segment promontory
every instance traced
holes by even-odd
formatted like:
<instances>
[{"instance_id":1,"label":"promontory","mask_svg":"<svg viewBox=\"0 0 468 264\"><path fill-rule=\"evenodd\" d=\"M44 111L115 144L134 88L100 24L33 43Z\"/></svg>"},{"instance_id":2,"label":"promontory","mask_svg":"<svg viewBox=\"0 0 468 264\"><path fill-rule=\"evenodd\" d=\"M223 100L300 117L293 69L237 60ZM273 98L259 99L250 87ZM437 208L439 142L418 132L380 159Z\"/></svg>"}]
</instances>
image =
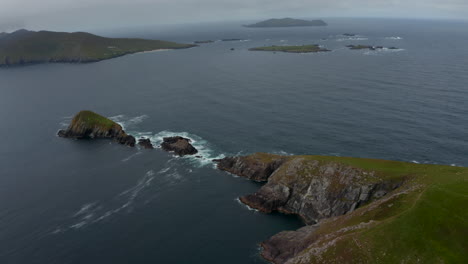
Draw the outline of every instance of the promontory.
<instances>
[{"instance_id":1,"label":"promontory","mask_svg":"<svg viewBox=\"0 0 468 264\"><path fill-rule=\"evenodd\" d=\"M343 263L467 263L468 212L465 208L468 203L468 168L439 165L417 164L404 162L357 158L316 156L284 156L262 153L246 156L232 157L216 160L219 169L254 180L267 182L257 192L239 197L241 202L264 213L277 212L296 215L303 219L305 226L295 231L285 231L275 235L261 243L263 257L276 264Z\"/></svg>"},{"instance_id":2,"label":"promontory","mask_svg":"<svg viewBox=\"0 0 468 264\"><path fill-rule=\"evenodd\" d=\"M165 49L181 49L197 46L192 44L181 44L167 41L130 38L108 38L99 36L84 32L76 32L72 33L45 31L31 31L22 29L11 33L4 33L0 34L0 66L19 65L37 63L52 63L56 62L75 63L97 62L102 60L109 59L133 53Z\"/></svg>"}]
</instances>

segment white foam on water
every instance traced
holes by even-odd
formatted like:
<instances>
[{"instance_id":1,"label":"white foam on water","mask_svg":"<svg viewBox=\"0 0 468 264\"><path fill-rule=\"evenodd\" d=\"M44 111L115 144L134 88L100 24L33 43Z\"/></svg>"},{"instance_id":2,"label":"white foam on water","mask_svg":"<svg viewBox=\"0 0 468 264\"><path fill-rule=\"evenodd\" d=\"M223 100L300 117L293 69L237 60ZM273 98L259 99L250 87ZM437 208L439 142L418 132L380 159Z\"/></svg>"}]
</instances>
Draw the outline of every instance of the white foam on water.
<instances>
[{"instance_id":1,"label":"white foam on water","mask_svg":"<svg viewBox=\"0 0 468 264\"><path fill-rule=\"evenodd\" d=\"M368 40L368 38L362 37L351 37L347 38L339 38L335 40L339 42L348 41L361 41Z\"/></svg>"},{"instance_id":2,"label":"white foam on water","mask_svg":"<svg viewBox=\"0 0 468 264\"><path fill-rule=\"evenodd\" d=\"M381 49L372 50L364 52L364 55L372 55L370 56L377 55L382 55L392 53L400 52L406 50L404 49L393 49L385 48L385 47Z\"/></svg>"},{"instance_id":3,"label":"white foam on water","mask_svg":"<svg viewBox=\"0 0 468 264\"><path fill-rule=\"evenodd\" d=\"M420 164L421 163L415 160L412 160L411 162L416 164Z\"/></svg>"},{"instance_id":4,"label":"white foam on water","mask_svg":"<svg viewBox=\"0 0 468 264\"><path fill-rule=\"evenodd\" d=\"M241 205L244 207L246 207L248 210L256 212L259 212L259 210L252 208L245 204L240 201L240 198L236 198L235 201L236 201Z\"/></svg>"},{"instance_id":5,"label":"white foam on water","mask_svg":"<svg viewBox=\"0 0 468 264\"><path fill-rule=\"evenodd\" d=\"M154 145L159 146L163 142L163 138L168 137L179 136L190 139L192 144L198 151L198 153L194 155L187 155L182 157L183 159L187 159L198 167L201 167L209 165L215 165L212 160L215 159L221 159L226 156L223 154L218 154L212 149L207 141L200 137L196 135L185 132L162 131L158 133L151 136L148 136Z\"/></svg>"},{"instance_id":6,"label":"white foam on water","mask_svg":"<svg viewBox=\"0 0 468 264\"><path fill-rule=\"evenodd\" d=\"M397 36L391 36L389 37L385 37L385 39L392 40L401 40L404 38Z\"/></svg>"},{"instance_id":7,"label":"white foam on water","mask_svg":"<svg viewBox=\"0 0 468 264\"><path fill-rule=\"evenodd\" d=\"M155 176L154 170L151 170L146 172L144 176L138 180L135 185L117 195L113 200L117 201L118 205L110 209L104 210L104 204L97 202L87 203L81 206L80 209L71 216L72 224L57 227L51 234L56 234L64 232L71 229L80 229L92 224L99 222L115 214L126 210L130 212L132 208L132 205L141 192L149 186L150 186Z\"/></svg>"},{"instance_id":8,"label":"white foam on water","mask_svg":"<svg viewBox=\"0 0 468 264\"><path fill-rule=\"evenodd\" d=\"M122 115L118 115L110 117L108 118L122 126L123 129L126 130L130 128L130 129L134 126L144 121L144 120L149 117L146 115L142 115L133 117L129 117L125 115L121 114Z\"/></svg>"},{"instance_id":9,"label":"white foam on water","mask_svg":"<svg viewBox=\"0 0 468 264\"><path fill-rule=\"evenodd\" d=\"M272 154L280 155L285 156L291 156L296 154L286 152L282 150L278 150L280 151L273 151Z\"/></svg>"},{"instance_id":10,"label":"white foam on water","mask_svg":"<svg viewBox=\"0 0 468 264\"><path fill-rule=\"evenodd\" d=\"M126 162L139 155L143 153L141 151L137 151L139 152L134 153L127 157L123 159L122 158L122 162Z\"/></svg>"}]
</instances>

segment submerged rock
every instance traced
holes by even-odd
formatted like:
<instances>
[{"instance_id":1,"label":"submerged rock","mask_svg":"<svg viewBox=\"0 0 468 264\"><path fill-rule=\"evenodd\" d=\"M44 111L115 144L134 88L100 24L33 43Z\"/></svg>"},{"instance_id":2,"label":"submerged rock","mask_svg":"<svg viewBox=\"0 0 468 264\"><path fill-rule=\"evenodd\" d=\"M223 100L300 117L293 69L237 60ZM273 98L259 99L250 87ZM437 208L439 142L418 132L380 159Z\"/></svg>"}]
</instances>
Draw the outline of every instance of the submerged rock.
<instances>
[{"instance_id":1,"label":"submerged rock","mask_svg":"<svg viewBox=\"0 0 468 264\"><path fill-rule=\"evenodd\" d=\"M163 138L163 143L161 143L161 148L166 151L174 152L176 154L180 156L189 155L193 155L197 153L199 151L190 144L191 140L187 138L185 138L178 136L174 136L176 137L167 137Z\"/></svg>"},{"instance_id":2,"label":"submerged rock","mask_svg":"<svg viewBox=\"0 0 468 264\"><path fill-rule=\"evenodd\" d=\"M118 143L132 147L134 147L136 141L134 137L125 133L121 126L115 122L105 117L91 111L81 111L75 115L71 123L67 129L58 131L58 136L66 138L83 139L89 139L102 138L113 139Z\"/></svg>"},{"instance_id":3,"label":"submerged rock","mask_svg":"<svg viewBox=\"0 0 468 264\"><path fill-rule=\"evenodd\" d=\"M144 148L147 149L154 149L154 148L150 140L151 139L145 138L140 138L138 141L138 145L139 145Z\"/></svg>"}]
</instances>

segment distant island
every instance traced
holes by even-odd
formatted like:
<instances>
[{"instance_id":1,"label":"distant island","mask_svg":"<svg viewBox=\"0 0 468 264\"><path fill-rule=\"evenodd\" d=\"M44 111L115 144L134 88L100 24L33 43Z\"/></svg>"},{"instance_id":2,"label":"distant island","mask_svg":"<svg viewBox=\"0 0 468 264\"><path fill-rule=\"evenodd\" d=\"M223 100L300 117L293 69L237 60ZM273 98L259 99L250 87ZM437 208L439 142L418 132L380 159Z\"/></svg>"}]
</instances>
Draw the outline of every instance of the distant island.
<instances>
[{"instance_id":1,"label":"distant island","mask_svg":"<svg viewBox=\"0 0 468 264\"><path fill-rule=\"evenodd\" d=\"M269 51L278 52L297 53L303 53L322 52L326 52L330 51L330 50L323 48L322 48L318 45L312 44L314 45L308 45L288 46L273 46L259 47L248 49L251 51Z\"/></svg>"},{"instance_id":2,"label":"distant island","mask_svg":"<svg viewBox=\"0 0 468 264\"><path fill-rule=\"evenodd\" d=\"M201 44L212 43L215 41L211 40L197 40L199 41L194 41L195 44Z\"/></svg>"},{"instance_id":3,"label":"distant island","mask_svg":"<svg viewBox=\"0 0 468 264\"><path fill-rule=\"evenodd\" d=\"M248 25L244 25L244 27L258 28L273 27L293 27L314 26L327 26L327 22L326 24L323 20L305 20L289 18L285 18L281 19L271 19L253 24Z\"/></svg>"},{"instance_id":4,"label":"distant island","mask_svg":"<svg viewBox=\"0 0 468 264\"><path fill-rule=\"evenodd\" d=\"M72 33L45 31L30 31L22 29L11 33L0 33L0 66L18 65L36 63L58 62L77 63L97 62L102 60L109 59L133 53L165 49L180 49L197 46L192 44L181 44L167 41L130 38L108 38L99 36L84 32L76 32Z\"/></svg>"},{"instance_id":5,"label":"distant island","mask_svg":"<svg viewBox=\"0 0 468 264\"><path fill-rule=\"evenodd\" d=\"M388 49L395 50L399 48L395 47L388 47L388 48L381 46L362 45L348 45L345 47L347 47L352 50L361 50L366 49L373 50L384 49Z\"/></svg>"}]
</instances>

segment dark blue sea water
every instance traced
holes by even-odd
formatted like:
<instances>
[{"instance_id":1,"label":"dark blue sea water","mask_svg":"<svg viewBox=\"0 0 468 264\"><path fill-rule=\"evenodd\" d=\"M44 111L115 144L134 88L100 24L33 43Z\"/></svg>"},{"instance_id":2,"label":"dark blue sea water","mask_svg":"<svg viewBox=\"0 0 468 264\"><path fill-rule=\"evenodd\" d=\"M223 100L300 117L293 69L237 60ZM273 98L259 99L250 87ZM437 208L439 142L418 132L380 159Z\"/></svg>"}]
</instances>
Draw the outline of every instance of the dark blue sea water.
<instances>
[{"instance_id":1,"label":"dark blue sea water","mask_svg":"<svg viewBox=\"0 0 468 264\"><path fill-rule=\"evenodd\" d=\"M265 263L258 256L258 243L282 230L295 230L303 224L296 218L277 214L267 215L250 210L236 201L236 197L253 192L261 185L214 170L211 158L257 152L334 155L399 160L411 162L468 166L468 23L452 21L367 20L330 19L328 27L259 29L240 27L241 22L229 24L184 25L98 32L105 35L153 38L187 42L209 39L240 38L246 41L207 43L193 49L136 54L91 64L54 64L0 69L0 264L58 263ZM110 117L122 124L127 131L136 136L149 136L156 144L165 135L180 134L194 139L204 158L177 158L158 149L146 150L125 147L108 141L75 141L55 137L57 130L65 127L75 113L83 109L89 109ZM334 51L320 54L290 54L247 51L252 47L267 45L311 44L316 43ZM352 51L345 48L348 44L396 46L399 50L367 51ZM356 37L344 37L342 33L355 33Z\"/></svg>"}]
</instances>

